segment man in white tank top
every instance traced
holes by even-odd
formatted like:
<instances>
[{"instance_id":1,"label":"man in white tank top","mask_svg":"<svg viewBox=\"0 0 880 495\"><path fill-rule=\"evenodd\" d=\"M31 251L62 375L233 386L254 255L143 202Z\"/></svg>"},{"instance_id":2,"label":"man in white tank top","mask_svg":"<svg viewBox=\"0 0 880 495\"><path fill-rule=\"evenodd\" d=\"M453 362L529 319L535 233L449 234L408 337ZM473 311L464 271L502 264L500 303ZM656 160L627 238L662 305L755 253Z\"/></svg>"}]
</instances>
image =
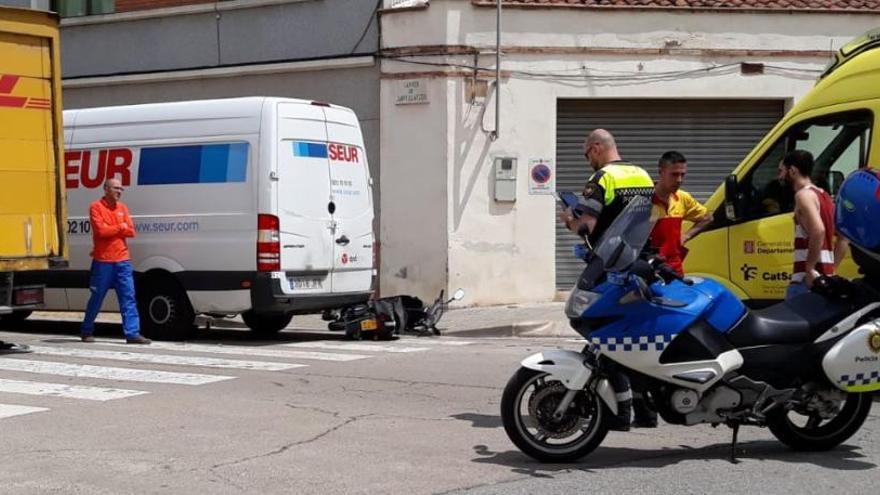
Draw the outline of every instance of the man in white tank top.
<instances>
[{"instance_id":1,"label":"man in white tank top","mask_svg":"<svg viewBox=\"0 0 880 495\"><path fill-rule=\"evenodd\" d=\"M812 286L816 278L822 275L830 276L834 274L836 264L834 260L842 258L845 245L839 242L835 247L834 204L832 198L826 191L814 185L811 179L814 163L813 157L809 152L801 150L793 150L784 157L780 166L786 181L793 189L795 193L794 220L795 226L794 249L794 262L791 281L786 293L786 300L808 291Z\"/></svg>"}]
</instances>

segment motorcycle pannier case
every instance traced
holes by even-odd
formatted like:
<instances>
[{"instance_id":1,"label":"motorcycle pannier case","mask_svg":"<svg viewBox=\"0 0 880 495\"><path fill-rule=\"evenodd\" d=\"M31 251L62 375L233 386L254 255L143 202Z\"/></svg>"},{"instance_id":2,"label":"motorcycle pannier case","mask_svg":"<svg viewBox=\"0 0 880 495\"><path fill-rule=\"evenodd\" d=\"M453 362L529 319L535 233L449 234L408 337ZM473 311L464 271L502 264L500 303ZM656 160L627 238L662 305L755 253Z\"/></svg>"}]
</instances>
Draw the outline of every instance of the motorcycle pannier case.
<instances>
[{"instance_id":1,"label":"motorcycle pannier case","mask_svg":"<svg viewBox=\"0 0 880 495\"><path fill-rule=\"evenodd\" d=\"M823 359L822 366L827 376L834 385L847 392L859 393L876 391L880 390L880 318L861 325L836 343L826 354Z\"/></svg>"}]
</instances>

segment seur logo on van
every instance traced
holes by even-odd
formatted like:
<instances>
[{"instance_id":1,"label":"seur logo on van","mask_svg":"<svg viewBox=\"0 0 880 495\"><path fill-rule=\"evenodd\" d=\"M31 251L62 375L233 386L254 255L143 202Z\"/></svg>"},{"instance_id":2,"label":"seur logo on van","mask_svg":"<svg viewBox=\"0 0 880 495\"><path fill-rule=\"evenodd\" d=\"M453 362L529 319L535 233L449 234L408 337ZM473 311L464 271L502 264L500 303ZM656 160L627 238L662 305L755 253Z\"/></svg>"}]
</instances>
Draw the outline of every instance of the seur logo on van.
<instances>
[{"instance_id":1,"label":"seur logo on van","mask_svg":"<svg viewBox=\"0 0 880 495\"><path fill-rule=\"evenodd\" d=\"M106 178L120 177L123 186L129 186L131 182L131 168L133 157L132 150L125 148L114 149L66 151L64 156L65 164L65 180L67 189L75 189L81 186L85 188L101 188Z\"/></svg>"},{"instance_id":2,"label":"seur logo on van","mask_svg":"<svg viewBox=\"0 0 880 495\"><path fill-rule=\"evenodd\" d=\"M331 143L327 144L323 143L299 141L292 142L293 155L297 157L316 158L328 158L332 161L354 163L359 162L359 149L355 146L338 143Z\"/></svg>"}]
</instances>

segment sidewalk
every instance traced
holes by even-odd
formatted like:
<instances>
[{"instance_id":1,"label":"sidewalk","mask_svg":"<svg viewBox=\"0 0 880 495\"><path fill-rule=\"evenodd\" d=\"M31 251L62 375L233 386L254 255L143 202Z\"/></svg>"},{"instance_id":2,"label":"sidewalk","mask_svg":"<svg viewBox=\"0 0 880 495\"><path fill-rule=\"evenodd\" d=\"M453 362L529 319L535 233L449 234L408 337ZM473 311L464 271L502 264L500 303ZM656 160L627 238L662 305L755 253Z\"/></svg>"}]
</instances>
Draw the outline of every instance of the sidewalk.
<instances>
[{"instance_id":1,"label":"sidewalk","mask_svg":"<svg viewBox=\"0 0 880 495\"><path fill-rule=\"evenodd\" d=\"M444 335L469 337L550 337L579 338L578 334L571 329L564 313L564 303L553 302L551 303L530 304L452 309L446 313L438 326Z\"/></svg>"}]
</instances>

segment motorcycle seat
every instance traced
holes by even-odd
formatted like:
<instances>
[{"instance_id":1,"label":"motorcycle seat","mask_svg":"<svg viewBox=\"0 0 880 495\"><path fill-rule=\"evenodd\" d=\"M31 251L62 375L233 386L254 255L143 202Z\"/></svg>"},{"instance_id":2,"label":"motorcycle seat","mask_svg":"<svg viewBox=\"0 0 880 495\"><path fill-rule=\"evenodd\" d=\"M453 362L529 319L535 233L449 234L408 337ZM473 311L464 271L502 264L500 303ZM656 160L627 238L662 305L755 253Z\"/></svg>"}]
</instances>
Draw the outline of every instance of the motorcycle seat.
<instances>
[{"instance_id":1,"label":"motorcycle seat","mask_svg":"<svg viewBox=\"0 0 880 495\"><path fill-rule=\"evenodd\" d=\"M809 343L814 340L853 311L850 305L830 299L816 293L810 292L761 310L750 311L727 335L728 340L737 348L765 345Z\"/></svg>"}]
</instances>

